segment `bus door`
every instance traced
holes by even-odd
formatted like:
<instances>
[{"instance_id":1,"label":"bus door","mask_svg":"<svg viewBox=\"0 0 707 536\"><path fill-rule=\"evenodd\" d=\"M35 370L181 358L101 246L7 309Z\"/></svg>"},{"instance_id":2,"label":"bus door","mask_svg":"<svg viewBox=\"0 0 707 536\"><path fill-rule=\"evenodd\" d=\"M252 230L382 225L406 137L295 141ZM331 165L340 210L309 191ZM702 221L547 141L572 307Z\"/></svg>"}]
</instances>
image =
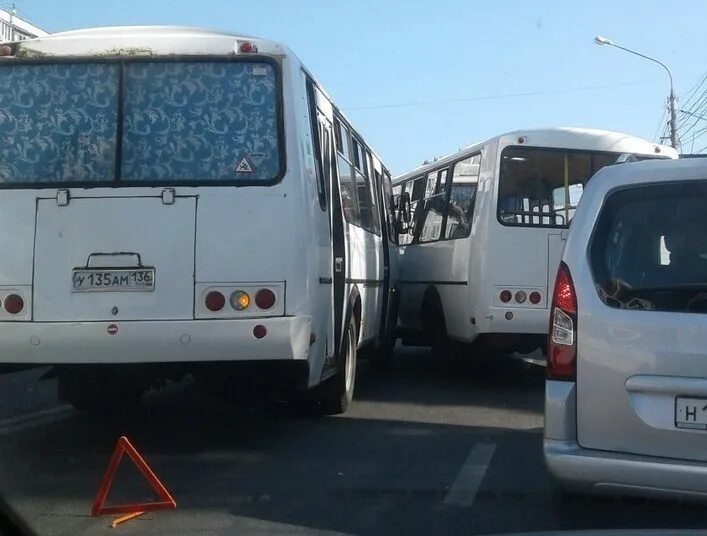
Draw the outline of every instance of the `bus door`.
<instances>
[{"instance_id":1,"label":"bus door","mask_svg":"<svg viewBox=\"0 0 707 536\"><path fill-rule=\"evenodd\" d=\"M333 334L333 343L328 351L333 354L340 350L343 334L343 320L345 312L346 268L345 232L340 190L334 165L333 130L331 121L323 114L317 111L319 150L326 193L330 227L330 243L332 255L331 268L332 306L330 324L330 330Z\"/></svg>"},{"instance_id":2,"label":"bus door","mask_svg":"<svg viewBox=\"0 0 707 536\"><path fill-rule=\"evenodd\" d=\"M334 328L334 348L338 356L342 348L344 329L344 317L346 313L347 279L349 278L346 246L345 225L339 180L334 156L335 152L333 129L332 124L326 117L322 116L320 122L320 139L322 143L323 154L329 154L327 176L327 182L330 194L329 210L330 216L332 263L333 324Z\"/></svg>"},{"instance_id":3,"label":"bus door","mask_svg":"<svg viewBox=\"0 0 707 536\"><path fill-rule=\"evenodd\" d=\"M325 273L320 275L320 284L330 286L330 304L327 331L326 357L322 380L336 371L335 363L332 358L340 352L343 336L343 321L345 304L344 300L346 280L345 243L343 213L335 163L335 151L332 121L329 117L333 115L333 109L330 102L315 86L312 80L308 76L306 85L308 95L314 142L315 158L318 173L320 204L327 213L329 224L329 235L328 239L330 255Z\"/></svg>"},{"instance_id":4,"label":"bus door","mask_svg":"<svg viewBox=\"0 0 707 536\"><path fill-rule=\"evenodd\" d=\"M393 198L391 180L390 176L385 169L381 175L376 169L375 175L376 187L379 197L379 213L381 221L382 244L383 250L383 283L381 287L381 316L379 336L379 345L390 344L397 326L397 310L394 303L395 299L392 293L397 292L392 286L391 245L390 238L392 234L391 230L395 217L395 210L393 206Z\"/></svg>"}]
</instances>

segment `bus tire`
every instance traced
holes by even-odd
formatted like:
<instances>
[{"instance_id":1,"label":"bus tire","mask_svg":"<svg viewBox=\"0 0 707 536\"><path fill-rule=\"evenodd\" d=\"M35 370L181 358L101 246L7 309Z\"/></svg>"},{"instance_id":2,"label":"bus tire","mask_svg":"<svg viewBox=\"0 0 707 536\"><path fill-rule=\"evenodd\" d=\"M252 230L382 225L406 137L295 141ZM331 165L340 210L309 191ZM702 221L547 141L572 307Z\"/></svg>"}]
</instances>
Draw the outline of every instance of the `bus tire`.
<instances>
[{"instance_id":1,"label":"bus tire","mask_svg":"<svg viewBox=\"0 0 707 536\"><path fill-rule=\"evenodd\" d=\"M342 352L337 364L338 370L334 376L316 388L319 392L315 393L315 410L318 415L333 415L345 413L350 406L353 398L356 374L357 348L357 329L352 315L349 319L344 338Z\"/></svg>"},{"instance_id":2,"label":"bus tire","mask_svg":"<svg viewBox=\"0 0 707 536\"><path fill-rule=\"evenodd\" d=\"M120 378L108 373L91 373L81 370L66 369L59 372L57 376L57 384L59 399L67 402L77 411L101 414L121 413L134 408L139 402L143 391L127 382L121 382Z\"/></svg>"}]
</instances>

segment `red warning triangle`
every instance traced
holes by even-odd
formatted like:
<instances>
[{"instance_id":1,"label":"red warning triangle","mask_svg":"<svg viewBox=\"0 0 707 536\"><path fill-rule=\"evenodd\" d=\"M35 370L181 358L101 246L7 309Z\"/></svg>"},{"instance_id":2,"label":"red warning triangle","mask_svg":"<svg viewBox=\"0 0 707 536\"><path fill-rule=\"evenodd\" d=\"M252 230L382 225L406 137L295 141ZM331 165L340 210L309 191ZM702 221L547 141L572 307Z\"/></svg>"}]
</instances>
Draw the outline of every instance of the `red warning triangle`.
<instances>
[{"instance_id":1,"label":"red warning triangle","mask_svg":"<svg viewBox=\"0 0 707 536\"><path fill-rule=\"evenodd\" d=\"M91 509L91 515L96 516L106 514L141 512L176 508L176 502L144 460L125 436L121 436L118 440L113 454L105 473ZM160 500L155 502L109 506L104 506L113 478L123 454L127 454L147 481Z\"/></svg>"}]
</instances>

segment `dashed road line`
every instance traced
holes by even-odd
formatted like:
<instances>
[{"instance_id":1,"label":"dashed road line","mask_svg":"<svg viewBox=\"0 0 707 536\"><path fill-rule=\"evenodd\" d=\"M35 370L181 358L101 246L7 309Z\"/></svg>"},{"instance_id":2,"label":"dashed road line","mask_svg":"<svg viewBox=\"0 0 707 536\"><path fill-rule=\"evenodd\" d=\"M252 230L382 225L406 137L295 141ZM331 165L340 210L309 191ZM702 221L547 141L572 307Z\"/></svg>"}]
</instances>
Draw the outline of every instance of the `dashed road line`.
<instances>
[{"instance_id":1,"label":"dashed road line","mask_svg":"<svg viewBox=\"0 0 707 536\"><path fill-rule=\"evenodd\" d=\"M478 490L487 468L493 456L496 447L495 443L478 443L472 449L454 481L444 501L444 504L458 506L469 506L473 505Z\"/></svg>"},{"instance_id":2,"label":"dashed road line","mask_svg":"<svg viewBox=\"0 0 707 536\"><path fill-rule=\"evenodd\" d=\"M27 429L59 421L76 413L70 405L62 405L49 409L41 410L11 418L0 420L0 436L15 433Z\"/></svg>"}]
</instances>

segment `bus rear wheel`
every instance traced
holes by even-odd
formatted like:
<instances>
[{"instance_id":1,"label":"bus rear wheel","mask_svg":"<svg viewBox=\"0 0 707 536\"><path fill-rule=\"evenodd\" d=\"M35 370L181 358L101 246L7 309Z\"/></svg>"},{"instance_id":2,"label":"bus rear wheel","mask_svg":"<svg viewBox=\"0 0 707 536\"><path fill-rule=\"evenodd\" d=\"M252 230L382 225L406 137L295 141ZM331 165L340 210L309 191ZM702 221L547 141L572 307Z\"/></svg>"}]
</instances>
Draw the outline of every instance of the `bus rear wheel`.
<instances>
[{"instance_id":1,"label":"bus rear wheel","mask_svg":"<svg viewBox=\"0 0 707 536\"><path fill-rule=\"evenodd\" d=\"M353 318L350 318L347 326L343 343L343 349L338 361L336 374L316 388L314 399L316 413L323 415L332 415L345 413L350 406L353 398L356 374L357 348L357 329Z\"/></svg>"}]
</instances>

